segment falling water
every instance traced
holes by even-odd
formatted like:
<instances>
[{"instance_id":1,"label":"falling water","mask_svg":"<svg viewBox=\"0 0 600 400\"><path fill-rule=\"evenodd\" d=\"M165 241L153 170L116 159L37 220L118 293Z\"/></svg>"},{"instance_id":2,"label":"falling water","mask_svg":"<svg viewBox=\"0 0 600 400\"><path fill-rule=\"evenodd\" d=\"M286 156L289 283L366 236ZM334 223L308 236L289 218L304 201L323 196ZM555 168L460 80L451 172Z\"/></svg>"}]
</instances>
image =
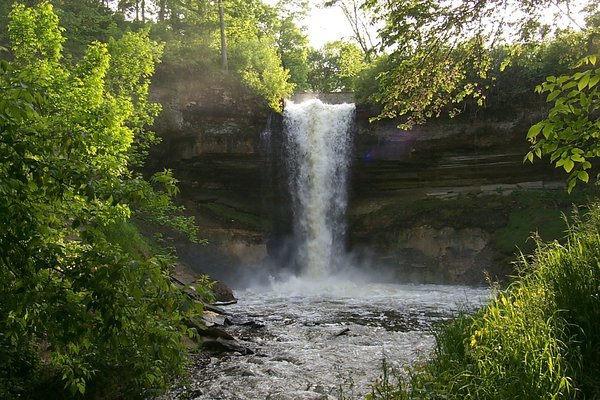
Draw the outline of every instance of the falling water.
<instances>
[{"instance_id":1,"label":"falling water","mask_svg":"<svg viewBox=\"0 0 600 400\"><path fill-rule=\"evenodd\" d=\"M351 144L350 128L353 120L355 107L353 104L325 104L318 100L314 99L298 104L288 101L285 105L284 118L286 142L285 146L289 168L289 184L292 195L294 216L294 233L298 246L297 260L307 278L316 279L326 276L338 266L343 249L345 229L345 212L347 204L347 190L346 186Z\"/></svg>"}]
</instances>

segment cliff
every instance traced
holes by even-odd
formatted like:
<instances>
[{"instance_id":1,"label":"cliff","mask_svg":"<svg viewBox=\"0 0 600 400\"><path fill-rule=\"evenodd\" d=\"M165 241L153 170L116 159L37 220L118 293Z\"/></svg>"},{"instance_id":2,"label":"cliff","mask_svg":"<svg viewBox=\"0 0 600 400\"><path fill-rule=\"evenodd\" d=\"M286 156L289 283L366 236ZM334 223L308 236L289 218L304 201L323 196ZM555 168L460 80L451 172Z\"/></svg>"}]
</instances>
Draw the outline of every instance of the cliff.
<instances>
[{"instance_id":1,"label":"cliff","mask_svg":"<svg viewBox=\"0 0 600 400\"><path fill-rule=\"evenodd\" d=\"M408 132L399 130L394 121L368 123L373 110L358 108L356 118L348 216L349 226L347 248L355 263L385 272L389 279L447 283L480 283L489 275L502 278L513 272L511 261L517 245L526 251L533 246L527 238L537 229L545 240L560 237L564 228L559 213L569 211L573 202L584 202L585 190L574 198L566 196L562 175L542 161L530 166L521 161L529 146L524 138L528 127L537 117L527 110L504 117L464 116L458 119L437 120ZM196 269L231 283L248 276L260 276L259 271L285 268L290 251L291 213L285 180L285 156L281 147L282 116L271 112L242 88L173 76L167 84L154 86L154 93L165 109L155 125L164 142L151 155L150 169L172 168L181 183L181 201L198 220L202 234L210 243L203 247L177 243L180 256Z\"/></svg>"}]
</instances>

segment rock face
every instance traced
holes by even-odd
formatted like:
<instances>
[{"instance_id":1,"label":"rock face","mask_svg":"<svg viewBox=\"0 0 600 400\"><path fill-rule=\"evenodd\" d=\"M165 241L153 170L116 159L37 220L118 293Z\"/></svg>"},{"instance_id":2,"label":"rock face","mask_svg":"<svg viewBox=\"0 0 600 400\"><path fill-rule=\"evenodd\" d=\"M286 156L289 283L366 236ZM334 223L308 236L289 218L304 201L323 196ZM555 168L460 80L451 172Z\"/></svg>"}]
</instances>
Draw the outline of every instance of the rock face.
<instances>
[{"instance_id":1,"label":"rock face","mask_svg":"<svg viewBox=\"0 0 600 400\"><path fill-rule=\"evenodd\" d=\"M532 217L529 225L515 216L515 212L527 213L527 206L541 210L541 218L550 210L567 209L571 201L559 199L564 178L543 162L525 166L522 161L528 147L523 135L535 118L528 110L502 119L468 116L453 120L439 120L407 132L399 130L395 121L368 123L373 110L358 108L356 117L348 215L349 227L347 248L357 261L386 271L392 279L453 283L478 283L484 280L484 272L500 277L512 271L509 261L515 245L523 242L539 221ZM172 168L180 181L181 201L197 219L202 233L210 242L204 247L179 243L178 249L185 262L228 283L256 275L270 265L275 268L285 264L291 245L291 210L285 175L285 156L282 152L282 117L274 113L239 87L217 87L195 79L172 78L153 90L165 109L157 121L156 128L164 143L151 156L152 169Z\"/></svg>"}]
</instances>

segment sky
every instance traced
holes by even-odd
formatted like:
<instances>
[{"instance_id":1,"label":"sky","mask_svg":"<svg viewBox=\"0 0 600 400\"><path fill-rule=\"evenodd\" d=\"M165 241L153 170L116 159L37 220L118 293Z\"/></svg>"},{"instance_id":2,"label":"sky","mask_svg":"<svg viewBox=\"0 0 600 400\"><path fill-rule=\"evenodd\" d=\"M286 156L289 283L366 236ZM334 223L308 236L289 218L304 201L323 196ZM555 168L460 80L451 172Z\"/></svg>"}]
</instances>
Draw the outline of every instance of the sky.
<instances>
[{"instance_id":1,"label":"sky","mask_svg":"<svg viewBox=\"0 0 600 400\"><path fill-rule=\"evenodd\" d=\"M342 39L352 40L353 34L349 23L339 7L334 7L324 8L319 6L325 0L308 0L311 7L307 18L301 23L305 25L310 45L314 48L321 48L325 43ZM583 14L578 12L582 7L585 2L581 0L571 0L572 10L577 10L574 14L576 20L583 26ZM547 10L546 22L551 23L553 19L552 17L556 11L555 7ZM568 20L563 17L558 19L558 25L563 28L569 25ZM279 0L263 0L266 4L275 5ZM376 36L374 28L372 34L374 39Z\"/></svg>"},{"instance_id":2,"label":"sky","mask_svg":"<svg viewBox=\"0 0 600 400\"><path fill-rule=\"evenodd\" d=\"M302 22L306 27L306 32L308 36L310 45L315 48L321 48L325 43L341 39L351 39L352 35L352 30L342 11L338 7L322 8L318 7L324 0L309 0L311 8L307 18ZM265 3L272 5L276 4L278 0L265 0Z\"/></svg>"}]
</instances>

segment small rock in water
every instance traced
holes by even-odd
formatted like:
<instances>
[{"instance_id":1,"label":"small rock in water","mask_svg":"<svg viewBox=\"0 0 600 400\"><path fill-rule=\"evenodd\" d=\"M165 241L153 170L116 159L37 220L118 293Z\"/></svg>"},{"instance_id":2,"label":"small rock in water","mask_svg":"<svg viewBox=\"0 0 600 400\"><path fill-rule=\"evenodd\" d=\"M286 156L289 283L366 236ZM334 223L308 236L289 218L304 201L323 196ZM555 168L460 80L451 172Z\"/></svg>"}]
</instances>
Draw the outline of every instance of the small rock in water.
<instances>
[{"instance_id":1,"label":"small rock in water","mask_svg":"<svg viewBox=\"0 0 600 400\"><path fill-rule=\"evenodd\" d=\"M344 335L345 335L350 332L350 328L347 327L342 329L333 335L335 336L333 337L338 337Z\"/></svg>"},{"instance_id":2,"label":"small rock in water","mask_svg":"<svg viewBox=\"0 0 600 400\"><path fill-rule=\"evenodd\" d=\"M243 346L234 340L230 340L224 339L219 337L215 339L204 339L202 343L202 348L205 350L219 352L229 352L227 353L237 352L243 355L249 355L254 354L254 351L248 348Z\"/></svg>"},{"instance_id":3,"label":"small rock in water","mask_svg":"<svg viewBox=\"0 0 600 400\"><path fill-rule=\"evenodd\" d=\"M234 297L233 292L230 288L221 281L217 281L212 287L211 290L215 298L217 305L222 305L233 304L237 302L237 299Z\"/></svg>"},{"instance_id":4,"label":"small rock in water","mask_svg":"<svg viewBox=\"0 0 600 400\"><path fill-rule=\"evenodd\" d=\"M223 326L225 325L226 317L223 315L218 314L212 311L205 310L202 315L202 319L205 323L207 327L211 327L215 325Z\"/></svg>"}]
</instances>

